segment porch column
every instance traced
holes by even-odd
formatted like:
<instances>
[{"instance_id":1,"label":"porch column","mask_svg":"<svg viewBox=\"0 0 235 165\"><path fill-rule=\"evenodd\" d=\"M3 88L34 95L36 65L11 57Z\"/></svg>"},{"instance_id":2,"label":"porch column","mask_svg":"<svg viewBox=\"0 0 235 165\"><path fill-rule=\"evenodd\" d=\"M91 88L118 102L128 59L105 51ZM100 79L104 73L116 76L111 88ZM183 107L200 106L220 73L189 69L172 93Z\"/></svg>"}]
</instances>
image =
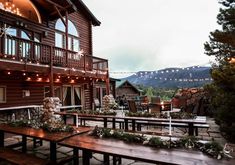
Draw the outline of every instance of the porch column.
<instances>
[{"instance_id":1,"label":"porch column","mask_svg":"<svg viewBox=\"0 0 235 165\"><path fill-rule=\"evenodd\" d=\"M66 49L66 65L68 68L68 50L67 52L68 48L68 13L66 10L65 15L65 19L66 17L65 24L66 22L65 30L65 34L66 36L65 35L66 39L65 47Z\"/></svg>"},{"instance_id":2,"label":"porch column","mask_svg":"<svg viewBox=\"0 0 235 165\"><path fill-rule=\"evenodd\" d=\"M107 71L107 76L105 82L106 80L106 95L109 95L110 93L110 87L109 74L108 69Z\"/></svg>"},{"instance_id":3,"label":"porch column","mask_svg":"<svg viewBox=\"0 0 235 165\"><path fill-rule=\"evenodd\" d=\"M50 72L49 76L50 88L50 96L53 97L54 97L54 85L53 70L53 48L54 47L50 46Z\"/></svg>"}]
</instances>

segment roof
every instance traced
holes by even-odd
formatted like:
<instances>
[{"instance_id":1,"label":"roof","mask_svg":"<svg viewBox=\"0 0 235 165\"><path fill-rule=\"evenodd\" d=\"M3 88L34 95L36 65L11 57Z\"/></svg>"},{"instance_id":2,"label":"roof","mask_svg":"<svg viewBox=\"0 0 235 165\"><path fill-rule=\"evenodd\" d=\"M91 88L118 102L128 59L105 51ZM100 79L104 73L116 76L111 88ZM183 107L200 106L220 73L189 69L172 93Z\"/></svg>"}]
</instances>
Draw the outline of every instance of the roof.
<instances>
[{"instance_id":1,"label":"roof","mask_svg":"<svg viewBox=\"0 0 235 165\"><path fill-rule=\"evenodd\" d=\"M127 80L122 80L116 83L116 88L119 88L126 83L127 83L135 89L136 91L141 92L143 91L141 90L140 90L135 86Z\"/></svg>"},{"instance_id":2,"label":"roof","mask_svg":"<svg viewBox=\"0 0 235 165\"><path fill-rule=\"evenodd\" d=\"M116 81L114 82L121 81L120 79L116 79L116 78L109 77L110 81Z\"/></svg>"},{"instance_id":3,"label":"roof","mask_svg":"<svg viewBox=\"0 0 235 165\"><path fill-rule=\"evenodd\" d=\"M82 9L84 12L92 22L93 25L95 26L99 26L101 23L93 14L84 3L82 0L72 0L76 2L74 3L77 4L77 7Z\"/></svg>"},{"instance_id":4,"label":"roof","mask_svg":"<svg viewBox=\"0 0 235 165\"><path fill-rule=\"evenodd\" d=\"M58 11L59 11L62 16L65 16L65 11L68 11L68 13L72 13L74 12L81 11L85 16L85 17L89 19L94 26L99 26L101 23L93 14L84 3L82 0L31 0L37 7L38 8L42 11L44 15L52 20L59 18Z\"/></svg>"}]
</instances>

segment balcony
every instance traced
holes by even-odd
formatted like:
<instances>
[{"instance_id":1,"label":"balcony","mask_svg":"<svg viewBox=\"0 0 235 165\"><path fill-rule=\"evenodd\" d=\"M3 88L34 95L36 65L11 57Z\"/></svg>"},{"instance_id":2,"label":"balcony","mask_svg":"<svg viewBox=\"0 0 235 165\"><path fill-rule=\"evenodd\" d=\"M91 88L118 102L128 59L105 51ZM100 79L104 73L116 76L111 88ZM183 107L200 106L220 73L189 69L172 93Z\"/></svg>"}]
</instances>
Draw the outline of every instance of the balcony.
<instances>
[{"instance_id":1,"label":"balcony","mask_svg":"<svg viewBox=\"0 0 235 165\"><path fill-rule=\"evenodd\" d=\"M38 67L45 68L52 68L54 71L54 73L76 75L80 75L92 77L106 77L108 73L107 69L108 67L108 60L100 58L85 54L79 54L76 52L44 44L37 42L19 38L7 35L0 37L0 60L1 62L25 66L23 67L15 67L19 70L25 70L33 72L35 68L40 68ZM9 65L1 66L0 69L9 69ZM34 66L34 69L29 70L30 66ZM11 70L13 67L15 65L11 65ZM36 69L37 72L41 69Z\"/></svg>"}]
</instances>

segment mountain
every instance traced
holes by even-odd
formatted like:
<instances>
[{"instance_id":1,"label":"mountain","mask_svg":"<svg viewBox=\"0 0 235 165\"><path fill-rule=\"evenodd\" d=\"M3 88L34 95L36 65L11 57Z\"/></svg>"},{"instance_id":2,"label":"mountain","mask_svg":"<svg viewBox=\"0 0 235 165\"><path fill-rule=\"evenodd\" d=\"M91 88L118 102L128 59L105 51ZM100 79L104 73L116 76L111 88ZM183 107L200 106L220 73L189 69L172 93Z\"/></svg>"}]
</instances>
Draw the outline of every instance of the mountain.
<instances>
[{"instance_id":1,"label":"mountain","mask_svg":"<svg viewBox=\"0 0 235 165\"><path fill-rule=\"evenodd\" d=\"M168 68L160 70L154 71L140 71L128 77L124 78L123 79L123 80L127 80L132 83L136 85L150 86L154 87L163 88L172 88L179 87L177 88L188 87L200 87L212 81L210 74L210 71L211 67L191 66L193 67L181 68Z\"/></svg>"}]
</instances>

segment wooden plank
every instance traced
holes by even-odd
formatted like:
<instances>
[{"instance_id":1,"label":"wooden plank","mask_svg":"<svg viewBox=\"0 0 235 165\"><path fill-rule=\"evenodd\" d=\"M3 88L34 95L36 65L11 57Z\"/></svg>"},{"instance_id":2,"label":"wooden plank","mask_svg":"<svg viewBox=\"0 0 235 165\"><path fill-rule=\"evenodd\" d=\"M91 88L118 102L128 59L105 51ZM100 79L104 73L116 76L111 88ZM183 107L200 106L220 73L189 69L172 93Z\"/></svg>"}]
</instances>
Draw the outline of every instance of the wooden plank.
<instances>
[{"instance_id":1,"label":"wooden plank","mask_svg":"<svg viewBox=\"0 0 235 165\"><path fill-rule=\"evenodd\" d=\"M122 141L114 139L104 139L91 136L83 135L75 136L70 138L66 139L59 143L60 145L64 145L68 147L73 147L84 150L88 150L94 152L115 156L119 156L124 158L142 161L152 163L168 164L197 165L202 165L208 164L206 165L223 164L229 164L231 165L235 163L235 160L225 161L227 160L217 160L206 155L199 151L188 150L176 149L162 149L145 146L141 144L130 143L126 143Z\"/></svg>"},{"instance_id":2,"label":"wooden plank","mask_svg":"<svg viewBox=\"0 0 235 165\"><path fill-rule=\"evenodd\" d=\"M0 148L0 159L6 160L8 162L13 163L19 165L44 165L49 164L49 161L47 160L42 159L31 154L28 154L24 153L14 150L6 148Z\"/></svg>"}]
</instances>

